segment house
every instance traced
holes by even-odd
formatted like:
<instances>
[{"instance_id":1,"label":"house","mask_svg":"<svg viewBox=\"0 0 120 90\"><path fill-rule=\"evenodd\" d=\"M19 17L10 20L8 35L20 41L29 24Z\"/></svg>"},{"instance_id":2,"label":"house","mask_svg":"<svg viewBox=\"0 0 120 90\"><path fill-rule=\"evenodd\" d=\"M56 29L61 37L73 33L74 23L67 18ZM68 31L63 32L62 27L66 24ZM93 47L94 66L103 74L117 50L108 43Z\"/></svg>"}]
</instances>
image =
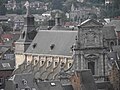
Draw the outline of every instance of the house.
<instances>
[{"instance_id":1,"label":"house","mask_svg":"<svg viewBox=\"0 0 120 90\"><path fill-rule=\"evenodd\" d=\"M118 44L120 44L120 20L110 20L112 21L105 26L113 26L115 29L117 36L118 40Z\"/></svg>"},{"instance_id":2,"label":"house","mask_svg":"<svg viewBox=\"0 0 120 90\"><path fill-rule=\"evenodd\" d=\"M8 60L0 60L0 89L3 89L5 86L5 80L9 79L11 77L12 73L15 68L15 60L11 60L7 59Z\"/></svg>"},{"instance_id":3,"label":"house","mask_svg":"<svg viewBox=\"0 0 120 90\"><path fill-rule=\"evenodd\" d=\"M8 21L8 17L4 15L0 15L0 23L7 23Z\"/></svg>"},{"instance_id":4,"label":"house","mask_svg":"<svg viewBox=\"0 0 120 90\"><path fill-rule=\"evenodd\" d=\"M8 82L5 84L7 85L5 89L5 90L9 90L10 87L11 89L12 90L21 90L22 89L29 90L33 89L31 90L63 90L61 83L58 81L45 81L35 80L33 75L31 74L25 74L19 75L20 74L16 75L10 78Z\"/></svg>"},{"instance_id":5,"label":"house","mask_svg":"<svg viewBox=\"0 0 120 90\"><path fill-rule=\"evenodd\" d=\"M1 47L0 45L0 59L6 59L4 60L8 59L12 60L16 57L14 57L14 52L11 48L10 46L6 46L2 45Z\"/></svg>"},{"instance_id":6,"label":"house","mask_svg":"<svg viewBox=\"0 0 120 90\"><path fill-rule=\"evenodd\" d=\"M97 15L98 14L99 16L99 9L98 9L94 7L90 7L84 6L85 7L80 6L77 8L73 5L75 4L72 4L70 14L69 12L70 19L71 21L81 23L82 22L90 17L90 15L94 15L92 14Z\"/></svg>"},{"instance_id":7,"label":"house","mask_svg":"<svg viewBox=\"0 0 120 90\"><path fill-rule=\"evenodd\" d=\"M66 78L65 77L65 73L63 72L61 72L61 76L63 77L60 77L60 80L47 80L35 79L33 74L31 73L27 74L29 73L23 74L17 74L13 76L7 81L6 80L6 85L5 90L9 90L10 87L11 89L12 90L20 90L22 89L29 90L33 89L31 90L97 90L97 88L93 78L92 74L90 70L82 70L78 71L78 70L74 72L72 73L74 74L69 73L70 76ZM66 73L67 75L69 74L67 73ZM64 84L63 82L64 80Z\"/></svg>"}]
</instances>

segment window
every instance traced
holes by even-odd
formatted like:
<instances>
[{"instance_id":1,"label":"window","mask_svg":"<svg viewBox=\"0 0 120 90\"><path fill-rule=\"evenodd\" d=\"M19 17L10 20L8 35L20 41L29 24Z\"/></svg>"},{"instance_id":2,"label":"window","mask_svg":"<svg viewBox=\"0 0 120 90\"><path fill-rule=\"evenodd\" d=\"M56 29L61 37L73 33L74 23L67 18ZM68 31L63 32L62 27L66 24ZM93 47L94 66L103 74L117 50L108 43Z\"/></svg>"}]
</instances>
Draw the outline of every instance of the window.
<instances>
[{"instance_id":1,"label":"window","mask_svg":"<svg viewBox=\"0 0 120 90\"><path fill-rule=\"evenodd\" d=\"M36 90L36 88L32 88L32 90Z\"/></svg>"},{"instance_id":2,"label":"window","mask_svg":"<svg viewBox=\"0 0 120 90\"><path fill-rule=\"evenodd\" d=\"M91 69L92 74L94 75L95 73L95 62L91 62L93 61L89 62L88 63L88 69Z\"/></svg>"},{"instance_id":3,"label":"window","mask_svg":"<svg viewBox=\"0 0 120 90\"><path fill-rule=\"evenodd\" d=\"M18 84L16 84L16 88L18 88Z\"/></svg>"},{"instance_id":4,"label":"window","mask_svg":"<svg viewBox=\"0 0 120 90\"><path fill-rule=\"evenodd\" d=\"M61 65L62 68L64 66L64 62L62 62Z\"/></svg>"},{"instance_id":5,"label":"window","mask_svg":"<svg viewBox=\"0 0 120 90\"><path fill-rule=\"evenodd\" d=\"M55 67L57 64L57 62L55 62Z\"/></svg>"},{"instance_id":6,"label":"window","mask_svg":"<svg viewBox=\"0 0 120 90\"><path fill-rule=\"evenodd\" d=\"M22 35L22 38L26 37L25 36L25 30Z\"/></svg>"},{"instance_id":7,"label":"window","mask_svg":"<svg viewBox=\"0 0 120 90\"><path fill-rule=\"evenodd\" d=\"M25 90L30 90L30 88L25 88Z\"/></svg>"},{"instance_id":8,"label":"window","mask_svg":"<svg viewBox=\"0 0 120 90\"><path fill-rule=\"evenodd\" d=\"M110 46L114 46L114 42L110 42Z\"/></svg>"},{"instance_id":9,"label":"window","mask_svg":"<svg viewBox=\"0 0 120 90\"><path fill-rule=\"evenodd\" d=\"M42 61L42 65L44 62L45 61Z\"/></svg>"},{"instance_id":10,"label":"window","mask_svg":"<svg viewBox=\"0 0 120 90\"><path fill-rule=\"evenodd\" d=\"M69 67L73 64L69 63Z\"/></svg>"},{"instance_id":11,"label":"window","mask_svg":"<svg viewBox=\"0 0 120 90\"><path fill-rule=\"evenodd\" d=\"M51 63L49 60L48 64L50 65Z\"/></svg>"},{"instance_id":12,"label":"window","mask_svg":"<svg viewBox=\"0 0 120 90\"><path fill-rule=\"evenodd\" d=\"M37 64L37 60L35 60L35 64Z\"/></svg>"},{"instance_id":13,"label":"window","mask_svg":"<svg viewBox=\"0 0 120 90\"><path fill-rule=\"evenodd\" d=\"M0 78L0 85L3 83L4 79L2 78Z\"/></svg>"}]
</instances>

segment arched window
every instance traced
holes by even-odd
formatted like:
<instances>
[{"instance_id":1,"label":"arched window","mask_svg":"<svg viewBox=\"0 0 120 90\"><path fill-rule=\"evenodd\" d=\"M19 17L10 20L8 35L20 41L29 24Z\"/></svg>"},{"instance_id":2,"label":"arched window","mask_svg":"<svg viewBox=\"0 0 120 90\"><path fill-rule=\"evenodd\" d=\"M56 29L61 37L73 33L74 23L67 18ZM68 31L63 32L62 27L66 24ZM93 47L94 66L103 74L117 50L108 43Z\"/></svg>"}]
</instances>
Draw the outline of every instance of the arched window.
<instances>
[{"instance_id":1,"label":"arched window","mask_svg":"<svg viewBox=\"0 0 120 90\"><path fill-rule=\"evenodd\" d=\"M44 62L45 61L42 61L42 65Z\"/></svg>"},{"instance_id":2,"label":"arched window","mask_svg":"<svg viewBox=\"0 0 120 90\"><path fill-rule=\"evenodd\" d=\"M37 60L35 60L35 64L37 64Z\"/></svg>"},{"instance_id":3,"label":"arched window","mask_svg":"<svg viewBox=\"0 0 120 90\"><path fill-rule=\"evenodd\" d=\"M25 30L22 35L22 39L24 39L25 35Z\"/></svg>"},{"instance_id":4,"label":"arched window","mask_svg":"<svg viewBox=\"0 0 120 90\"><path fill-rule=\"evenodd\" d=\"M112 40L110 43L110 46L114 46L114 42Z\"/></svg>"},{"instance_id":5,"label":"arched window","mask_svg":"<svg viewBox=\"0 0 120 90\"><path fill-rule=\"evenodd\" d=\"M57 62L55 62L55 67L57 64Z\"/></svg>"},{"instance_id":6,"label":"arched window","mask_svg":"<svg viewBox=\"0 0 120 90\"><path fill-rule=\"evenodd\" d=\"M73 64L69 63L69 67Z\"/></svg>"},{"instance_id":7,"label":"arched window","mask_svg":"<svg viewBox=\"0 0 120 90\"><path fill-rule=\"evenodd\" d=\"M49 66L51 63L51 61L49 61L48 64Z\"/></svg>"}]
</instances>

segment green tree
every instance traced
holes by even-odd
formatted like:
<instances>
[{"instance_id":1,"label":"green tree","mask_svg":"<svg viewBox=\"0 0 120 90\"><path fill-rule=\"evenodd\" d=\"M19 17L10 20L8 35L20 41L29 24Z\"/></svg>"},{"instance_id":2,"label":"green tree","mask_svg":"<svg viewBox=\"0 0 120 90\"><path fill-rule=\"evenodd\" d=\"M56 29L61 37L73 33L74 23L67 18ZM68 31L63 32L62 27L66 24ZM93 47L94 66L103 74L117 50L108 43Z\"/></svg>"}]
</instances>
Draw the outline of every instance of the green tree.
<instances>
[{"instance_id":1,"label":"green tree","mask_svg":"<svg viewBox=\"0 0 120 90\"><path fill-rule=\"evenodd\" d=\"M5 2L6 4L7 0L0 0L0 15L5 15L7 10L5 6Z\"/></svg>"},{"instance_id":2,"label":"green tree","mask_svg":"<svg viewBox=\"0 0 120 90\"><path fill-rule=\"evenodd\" d=\"M62 0L52 0L52 9L57 9L62 10L63 5L62 4Z\"/></svg>"}]
</instances>

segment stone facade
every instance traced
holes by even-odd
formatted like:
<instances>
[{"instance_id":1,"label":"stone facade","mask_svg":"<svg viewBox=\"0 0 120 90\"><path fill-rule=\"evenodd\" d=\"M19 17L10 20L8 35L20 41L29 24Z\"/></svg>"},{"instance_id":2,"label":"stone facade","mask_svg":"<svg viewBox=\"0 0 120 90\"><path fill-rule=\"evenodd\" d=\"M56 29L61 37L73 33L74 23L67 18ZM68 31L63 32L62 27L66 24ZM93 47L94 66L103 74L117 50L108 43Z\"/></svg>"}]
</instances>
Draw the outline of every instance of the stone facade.
<instances>
[{"instance_id":1,"label":"stone facade","mask_svg":"<svg viewBox=\"0 0 120 90\"><path fill-rule=\"evenodd\" d=\"M102 24L97 22L94 20L88 19L88 20L82 23L81 22L81 26L79 26L78 37L80 44L79 42L80 46L80 50L81 58L80 56L81 64L81 69L91 69L91 70L93 74L94 75L99 77L108 75L108 64L107 64L108 62L106 54L109 50L108 50L104 48L109 46L108 40L107 42L106 37L104 38L103 30L103 26ZM113 40L113 43L116 43L116 40ZM105 38L105 42L104 40Z\"/></svg>"}]
</instances>

